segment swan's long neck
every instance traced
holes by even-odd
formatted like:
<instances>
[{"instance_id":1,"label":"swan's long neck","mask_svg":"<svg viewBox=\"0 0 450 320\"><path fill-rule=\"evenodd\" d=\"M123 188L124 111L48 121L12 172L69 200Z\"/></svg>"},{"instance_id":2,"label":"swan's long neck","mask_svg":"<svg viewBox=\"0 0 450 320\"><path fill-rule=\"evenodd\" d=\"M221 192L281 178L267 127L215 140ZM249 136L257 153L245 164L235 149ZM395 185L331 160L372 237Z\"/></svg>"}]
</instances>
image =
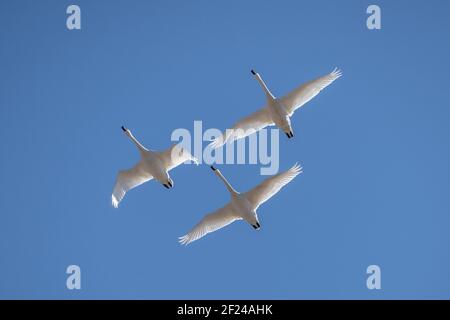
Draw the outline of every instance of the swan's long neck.
<instances>
[{"instance_id":1,"label":"swan's long neck","mask_svg":"<svg viewBox=\"0 0 450 320\"><path fill-rule=\"evenodd\" d=\"M275 99L275 98L268 88L267 86L259 74L260 73L257 73L254 75L256 79L260 84L268 100L271 101Z\"/></svg>"},{"instance_id":2,"label":"swan's long neck","mask_svg":"<svg viewBox=\"0 0 450 320\"><path fill-rule=\"evenodd\" d=\"M221 173L220 171L216 169L215 172L218 177L223 181L226 186L226 187L231 194L238 194L238 193L231 185Z\"/></svg>"},{"instance_id":3,"label":"swan's long neck","mask_svg":"<svg viewBox=\"0 0 450 320\"><path fill-rule=\"evenodd\" d=\"M127 135L137 147L141 152L144 152L148 150L130 133L132 132L128 132Z\"/></svg>"}]
</instances>

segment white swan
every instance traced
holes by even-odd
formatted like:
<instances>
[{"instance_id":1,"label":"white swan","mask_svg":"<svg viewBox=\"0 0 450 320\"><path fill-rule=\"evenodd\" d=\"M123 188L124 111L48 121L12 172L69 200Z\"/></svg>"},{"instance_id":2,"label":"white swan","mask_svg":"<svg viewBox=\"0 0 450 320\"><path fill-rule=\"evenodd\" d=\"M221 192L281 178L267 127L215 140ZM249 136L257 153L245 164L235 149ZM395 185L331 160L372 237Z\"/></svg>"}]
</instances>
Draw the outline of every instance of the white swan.
<instances>
[{"instance_id":1,"label":"white swan","mask_svg":"<svg viewBox=\"0 0 450 320\"><path fill-rule=\"evenodd\" d=\"M132 134L129 130L122 126L122 129L125 133L133 142L137 147L141 155L141 161L131 169L119 171L112 194L112 204L116 209L120 202L128 191L154 178L157 180L167 188L173 187L173 181L167 172L186 161L190 160L198 164L197 159L190 154L187 150L176 144L163 152L159 152L146 149Z\"/></svg>"},{"instance_id":2,"label":"white swan","mask_svg":"<svg viewBox=\"0 0 450 320\"><path fill-rule=\"evenodd\" d=\"M212 169L220 179L222 179L231 195L231 200L228 204L212 213L207 215L187 234L179 238L179 242L186 245L194 241L199 239L209 233L213 232L230 224L235 221L244 219L256 229L260 228L259 220L256 211L258 207L269 199L279 191L284 186L294 179L298 174L302 172L302 168L296 164L291 168L284 172L267 179L256 187L245 193L238 193L223 176L219 170L211 166Z\"/></svg>"},{"instance_id":3,"label":"white swan","mask_svg":"<svg viewBox=\"0 0 450 320\"><path fill-rule=\"evenodd\" d=\"M267 100L266 106L234 124L231 130L226 130L226 132L212 141L210 145L213 148L218 148L227 142L243 138L267 126L275 125L284 131L289 138L293 138L293 132L290 119L296 109L301 107L317 95L323 89L339 78L342 74L340 70L335 68L332 72L326 75L305 83L294 90L282 98L276 98L269 90L259 74L252 70L251 71L254 76L261 86L265 93Z\"/></svg>"}]
</instances>

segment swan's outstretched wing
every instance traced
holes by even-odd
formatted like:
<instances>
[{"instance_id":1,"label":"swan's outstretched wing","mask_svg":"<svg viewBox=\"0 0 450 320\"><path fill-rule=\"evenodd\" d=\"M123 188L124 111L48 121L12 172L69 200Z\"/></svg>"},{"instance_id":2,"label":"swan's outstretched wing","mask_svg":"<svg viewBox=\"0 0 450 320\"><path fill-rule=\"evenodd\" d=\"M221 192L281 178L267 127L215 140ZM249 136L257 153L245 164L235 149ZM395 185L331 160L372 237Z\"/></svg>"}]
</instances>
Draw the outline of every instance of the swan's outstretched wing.
<instances>
[{"instance_id":1,"label":"swan's outstretched wing","mask_svg":"<svg viewBox=\"0 0 450 320\"><path fill-rule=\"evenodd\" d=\"M209 233L213 232L230 224L236 220L243 219L235 214L231 208L231 204L227 204L227 205L219 209L214 212L207 215L193 228L185 235L179 238L179 242L186 245L194 241L199 239Z\"/></svg>"},{"instance_id":2,"label":"swan's outstretched wing","mask_svg":"<svg viewBox=\"0 0 450 320\"><path fill-rule=\"evenodd\" d=\"M161 159L167 171L168 171L178 166L188 160L192 161L198 165L198 160L194 157L183 147L179 144L174 144L168 149L164 151L159 153Z\"/></svg>"},{"instance_id":3,"label":"swan's outstretched wing","mask_svg":"<svg viewBox=\"0 0 450 320\"><path fill-rule=\"evenodd\" d=\"M292 168L284 172L267 179L256 187L249 191L245 193L245 196L249 201L255 210L263 203L269 199L274 195L284 186L294 179L296 176L302 172L302 168L296 163Z\"/></svg>"},{"instance_id":4,"label":"swan's outstretched wing","mask_svg":"<svg viewBox=\"0 0 450 320\"><path fill-rule=\"evenodd\" d=\"M281 98L281 102L287 109L289 116L293 114L295 110L299 108L316 96L323 89L340 77L341 77L342 73L339 69L335 68L331 73L316 79L303 84L285 96Z\"/></svg>"},{"instance_id":5,"label":"swan's outstretched wing","mask_svg":"<svg viewBox=\"0 0 450 320\"><path fill-rule=\"evenodd\" d=\"M140 162L132 168L128 170L123 170L119 171L113 191L112 196L112 204L116 209L120 202L128 191L154 178L142 168L142 162Z\"/></svg>"},{"instance_id":6,"label":"swan's outstretched wing","mask_svg":"<svg viewBox=\"0 0 450 320\"><path fill-rule=\"evenodd\" d=\"M228 140L232 139L231 141L243 138L255 132L260 130L265 127L273 124L272 120L266 107L257 111L237 122L232 128L225 131L225 133L213 140L210 145L214 149L220 147L225 144Z\"/></svg>"}]
</instances>

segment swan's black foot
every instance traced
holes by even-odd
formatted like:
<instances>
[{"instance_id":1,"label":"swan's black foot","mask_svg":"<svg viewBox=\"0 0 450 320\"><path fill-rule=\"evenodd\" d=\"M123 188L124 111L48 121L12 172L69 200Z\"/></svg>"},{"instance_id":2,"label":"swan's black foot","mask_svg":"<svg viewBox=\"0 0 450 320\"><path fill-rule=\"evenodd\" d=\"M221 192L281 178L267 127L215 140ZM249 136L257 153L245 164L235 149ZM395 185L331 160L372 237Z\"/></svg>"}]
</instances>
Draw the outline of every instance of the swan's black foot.
<instances>
[{"instance_id":1,"label":"swan's black foot","mask_svg":"<svg viewBox=\"0 0 450 320\"><path fill-rule=\"evenodd\" d=\"M254 75L256 75L256 73L252 68L251 73Z\"/></svg>"},{"instance_id":2,"label":"swan's black foot","mask_svg":"<svg viewBox=\"0 0 450 320\"><path fill-rule=\"evenodd\" d=\"M210 166L213 171L216 171L217 170L214 166Z\"/></svg>"},{"instance_id":3,"label":"swan's black foot","mask_svg":"<svg viewBox=\"0 0 450 320\"><path fill-rule=\"evenodd\" d=\"M166 187L167 189L171 189L170 188L167 184L163 184L165 188Z\"/></svg>"},{"instance_id":4,"label":"swan's black foot","mask_svg":"<svg viewBox=\"0 0 450 320\"><path fill-rule=\"evenodd\" d=\"M173 187L173 183L169 180L167 184L170 186L171 189Z\"/></svg>"},{"instance_id":5,"label":"swan's black foot","mask_svg":"<svg viewBox=\"0 0 450 320\"><path fill-rule=\"evenodd\" d=\"M286 134L289 139L293 138L293 136L294 136L292 132L290 131L291 132L286 132Z\"/></svg>"},{"instance_id":6,"label":"swan's black foot","mask_svg":"<svg viewBox=\"0 0 450 320\"><path fill-rule=\"evenodd\" d=\"M257 228L260 228L261 227L258 221L256 224Z\"/></svg>"},{"instance_id":7,"label":"swan's black foot","mask_svg":"<svg viewBox=\"0 0 450 320\"><path fill-rule=\"evenodd\" d=\"M123 125L121 128L125 133L127 130Z\"/></svg>"},{"instance_id":8,"label":"swan's black foot","mask_svg":"<svg viewBox=\"0 0 450 320\"><path fill-rule=\"evenodd\" d=\"M253 225L252 225L255 230L259 229L258 228L257 226Z\"/></svg>"}]
</instances>

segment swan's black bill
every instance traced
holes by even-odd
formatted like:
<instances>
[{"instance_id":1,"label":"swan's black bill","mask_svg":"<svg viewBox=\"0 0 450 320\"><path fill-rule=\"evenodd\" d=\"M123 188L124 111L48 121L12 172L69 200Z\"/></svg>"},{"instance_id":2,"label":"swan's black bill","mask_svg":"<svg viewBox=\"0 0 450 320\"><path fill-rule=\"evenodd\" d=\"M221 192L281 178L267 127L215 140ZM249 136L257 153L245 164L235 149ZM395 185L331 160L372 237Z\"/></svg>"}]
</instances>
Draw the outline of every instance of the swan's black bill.
<instances>
[{"instance_id":1,"label":"swan's black bill","mask_svg":"<svg viewBox=\"0 0 450 320\"><path fill-rule=\"evenodd\" d=\"M218 170L213 166L210 166L210 168L214 171Z\"/></svg>"},{"instance_id":2,"label":"swan's black bill","mask_svg":"<svg viewBox=\"0 0 450 320\"><path fill-rule=\"evenodd\" d=\"M125 133L127 130L123 125L121 128Z\"/></svg>"},{"instance_id":3,"label":"swan's black bill","mask_svg":"<svg viewBox=\"0 0 450 320\"><path fill-rule=\"evenodd\" d=\"M252 68L251 73L254 75L256 75L256 73Z\"/></svg>"}]
</instances>

